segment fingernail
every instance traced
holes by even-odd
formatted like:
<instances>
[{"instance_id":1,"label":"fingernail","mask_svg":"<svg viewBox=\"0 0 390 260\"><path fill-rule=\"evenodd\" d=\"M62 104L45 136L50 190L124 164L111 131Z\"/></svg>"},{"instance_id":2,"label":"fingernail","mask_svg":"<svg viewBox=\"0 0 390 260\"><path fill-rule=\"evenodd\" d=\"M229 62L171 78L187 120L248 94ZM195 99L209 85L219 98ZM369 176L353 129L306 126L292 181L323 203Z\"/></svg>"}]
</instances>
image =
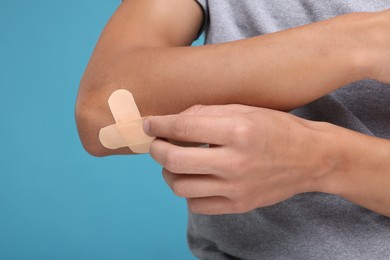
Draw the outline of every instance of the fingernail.
<instances>
[{"instance_id":1,"label":"fingernail","mask_svg":"<svg viewBox=\"0 0 390 260\"><path fill-rule=\"evenodd\" d=\"M150 128L150 124L149 119L145 119L143 125L144 132L149 135Z\"/></svg>"}]
</instances>

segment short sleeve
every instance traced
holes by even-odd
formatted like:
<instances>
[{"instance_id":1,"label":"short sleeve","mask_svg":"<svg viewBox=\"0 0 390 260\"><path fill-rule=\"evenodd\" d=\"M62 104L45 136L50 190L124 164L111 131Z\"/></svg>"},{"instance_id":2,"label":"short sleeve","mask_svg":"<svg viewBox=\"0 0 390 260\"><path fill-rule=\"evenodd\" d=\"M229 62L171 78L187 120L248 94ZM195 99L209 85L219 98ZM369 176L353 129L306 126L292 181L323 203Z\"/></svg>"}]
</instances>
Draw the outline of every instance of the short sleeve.
<instances>
[{"instance_id":1,"label":"short sleeve","mask_svg":"<svg viewBox=\"0 0 390 260\"><path fill-rule=\"evenodd\" d=\"M208 5L207 0L195 0L199 5L202 9L204 16L203 23L199 32L195 40L199 38L201 35L206 29L208 25L209 20ZM124 0L120 0L121 4Z\"/></svg>"},{"instance_id":2,"label":"short sleeve","mask_svg":"<svg viewBox=\"0 0 390 260\"><path fill-rule=\"evenodd\" d=\"M209 16L208 5L207 1L209 0L195 0L199 5L202 9L204 16L204 18L203 23L199 32L196 38L197 40L203 32L207 29L209 22Z\"/></svg>"}]
</instances>

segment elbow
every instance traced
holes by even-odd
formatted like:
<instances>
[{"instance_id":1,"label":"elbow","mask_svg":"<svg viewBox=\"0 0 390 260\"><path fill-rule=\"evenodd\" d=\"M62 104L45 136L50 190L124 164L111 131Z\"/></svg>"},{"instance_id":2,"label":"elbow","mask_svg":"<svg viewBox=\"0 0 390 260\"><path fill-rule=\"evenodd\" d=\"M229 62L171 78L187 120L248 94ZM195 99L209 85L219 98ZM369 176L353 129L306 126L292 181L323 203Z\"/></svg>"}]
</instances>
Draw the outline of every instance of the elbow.
<instances>
[{"instance_id":1,"label":"elbow","mask_svg":"<svg viewBox=\"0 0 390 260\"><path fill-rule=\"evenodd\" d=\"M75 118L78 134L83 148L91 155L95 157L101 157L110 155L110 151L102 146L99 139L99 132L101 128L110 124L113 120L108 113L109 108L107 102L103 102L104 98L104 93L97 93L96 89L103 89L98 86L90 87L84 84L81 84L76 103L75 112Z\"/></svg>"},{"instance_id":2,"label":"elbow","mask_svg":"<svg viewBox=\"0 0 390 260\"><path fill-rule=\"evenodd\" d=\"M91 116L91 111L88 111L85 107L81 106L77 103L75 112L75 116L78 133L81 143L86 152L95 157L102 157L106 155L103 148L98 142L98 138L95 130L93 126L94 125L93 120L94 116Z\"/></svg>"},{"instance_id":3,"label":"elbow","mask_svg":"<svg viewBox=\"0 0 390 260\"><path fill-rule=\"evenodd\" d=\"M77 128L81 143L86 151L93 156L98 157L120 154L134 154L127 148L120 148L116 150L111 150L104 147L99 140L99 133L100 129L115 123L114 119L108 104L109 97L113 92L119 88L123 88L124 82L131 82L132 88L130 90L137 99L141 114L145 113L147 114L153 112L153 106L149 105L145 100L149 92L144 90L143 86L145 85L141 78L137 73L136 67L140 64L134 62L124 65L121 59L116 57L98 62L91 62L87 68L80 83L75 110L75 117ZM133 60L137 60L136 55L132 55Z\"/></svg>"},{"instance_id":4,"label":"elbow","mask_svg":"<svg viewBox=\"0 0 390 260\"><path fill-rule=\"evenodd\" d=\"M104 149L97 143L97 139L94 137L95 133L91 129L91 118L86 114L85 113L82 108L76 108L75 115L76 123L79 136L82 145L85 151L89 153L91 155L95 157L102 157L107 155L104 153Z\"/></svg>"}]
</instances>

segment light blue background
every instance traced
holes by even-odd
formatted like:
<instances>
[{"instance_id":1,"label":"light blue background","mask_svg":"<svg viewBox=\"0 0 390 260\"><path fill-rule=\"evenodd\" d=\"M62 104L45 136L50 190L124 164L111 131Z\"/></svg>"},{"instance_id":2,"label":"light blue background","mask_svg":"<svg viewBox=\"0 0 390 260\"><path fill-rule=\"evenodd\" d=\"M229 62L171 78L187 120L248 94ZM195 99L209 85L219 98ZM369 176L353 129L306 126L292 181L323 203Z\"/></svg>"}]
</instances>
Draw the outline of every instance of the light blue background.
<instances>
[{"instance_id":1,"label":"light blue background","mask_svg":"<svg viewBox=\"0 0 390 260\"><path fill-rule=\"evenodd\" d=\"M148 156L114 157L99 159L89 156L82 148L77 135L74 119L74 106L79 81L98 37L104 25L119 4L117 0L44 0L32 1L0 0L0 108L1 118L0 143L0 260L21 259L73 259L193 259L187 247L186 236L187 212L184 200L175 198L162 179L159 166Z\"/></svg>"}]
</instances>

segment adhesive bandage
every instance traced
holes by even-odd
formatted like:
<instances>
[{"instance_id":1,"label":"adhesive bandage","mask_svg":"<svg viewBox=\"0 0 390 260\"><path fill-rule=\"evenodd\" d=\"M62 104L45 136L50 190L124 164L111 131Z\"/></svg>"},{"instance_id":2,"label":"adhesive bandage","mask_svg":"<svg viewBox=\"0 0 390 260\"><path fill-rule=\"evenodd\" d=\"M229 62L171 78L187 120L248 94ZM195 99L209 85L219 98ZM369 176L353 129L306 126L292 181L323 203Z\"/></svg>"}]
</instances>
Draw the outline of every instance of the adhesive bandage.
<instances>
[{"instance_id":1,"label":"adhesive bandage","mask_svg":"<svg viewBox=\"0 0 390 260\"><path fill-rule=\"evenodd\" d=\"M132 94L128 91L124 89L119 89L112 93L108 101L109 106L115 120L116 124L111 125L100 129L99 135L99 139L103 146L109 149L116 149L125 147L129 147L132 152L137 153L148 153L151 142L156 138L146 135L143 129L143 122L148 117L141 117L141 116Z\"/></svg>"}]
</instances>

